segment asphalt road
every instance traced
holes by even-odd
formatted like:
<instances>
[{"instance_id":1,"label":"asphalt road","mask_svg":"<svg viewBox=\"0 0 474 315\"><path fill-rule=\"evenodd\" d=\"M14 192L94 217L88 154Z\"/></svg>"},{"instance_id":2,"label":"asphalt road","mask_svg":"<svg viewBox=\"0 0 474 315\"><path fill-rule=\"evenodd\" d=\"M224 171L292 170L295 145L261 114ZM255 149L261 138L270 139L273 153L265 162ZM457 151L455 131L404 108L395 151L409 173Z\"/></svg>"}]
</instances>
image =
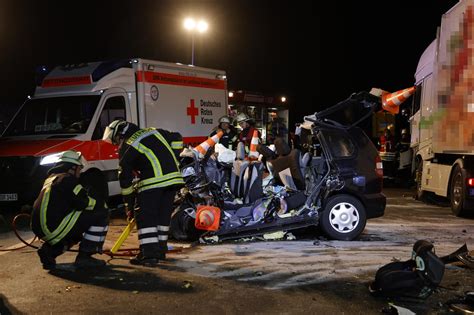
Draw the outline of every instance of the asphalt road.
<instances>
[{"instance_id":1,"label":"asphalt road","mask_svg":"<svg viewBox=\"0 0 474 315\"><path fill-rule=\"evenodd\" d=\"M444 314L450 312L445 304L448 300L474 289L474 272L459 265L448 265L440 288L426 300L417 302L394 299L373 298L366 289L379 267L396 259L407 260L415 240L424 239L432 241L439 256L447 254L467 243L469 249L474 249L474 219L465 219L452 216L448 207L424 204L413 199L410 191L398 189L385 189L388 205L384 217L370 220L361 238L351 242L328 241L315 235L290 241L268 241L234 242L216 245L202 245L170 254L167 262L156 268L135 267L129 264L126 258L110 258L104 255L97 257L109 260L107 266L99 270L85 271L75 270L72 264L76 253L69 252L59 257L57 270L49 272L42 269L34 249L26 248L10 251L0 251L0 314L13 313L38 314L111 314L184 313L190 312L202 314L216 313L341 314L379 314L392 302L422 314ZM117 238L125 224L123 220L114 219L105 246L110 247ZM0 235L0 250L19 246L17 238L5 229ZM130 235L124 247L137 247L136 235ZM22 228L22 238L30 239L32 235ZM186 247L190 244L174 244L175 248Z\"/></svg>"}]
</instances>

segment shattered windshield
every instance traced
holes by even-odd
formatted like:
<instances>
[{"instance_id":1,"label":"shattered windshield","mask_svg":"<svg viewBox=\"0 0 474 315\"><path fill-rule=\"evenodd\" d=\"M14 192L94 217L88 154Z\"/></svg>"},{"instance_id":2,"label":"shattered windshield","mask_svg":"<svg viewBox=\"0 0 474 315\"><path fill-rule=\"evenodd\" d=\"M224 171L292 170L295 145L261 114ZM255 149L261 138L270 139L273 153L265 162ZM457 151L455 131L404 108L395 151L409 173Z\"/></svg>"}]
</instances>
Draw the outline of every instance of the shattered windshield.
<instances>
[{"instance_id":1,"label":"shattered windshield","mask_svg":"<svg viewBox=\"0 0 474 315\"><path fill-rule=\"evenodd\" d=\"M100 95L91 95L87 96L74 96L34 99L28 100L21 109L9 126L3 135L4 136L37 135L54 134L78 134L85 133L94 114L98 105L100 99Z\"/></svg>"}]
</instances>

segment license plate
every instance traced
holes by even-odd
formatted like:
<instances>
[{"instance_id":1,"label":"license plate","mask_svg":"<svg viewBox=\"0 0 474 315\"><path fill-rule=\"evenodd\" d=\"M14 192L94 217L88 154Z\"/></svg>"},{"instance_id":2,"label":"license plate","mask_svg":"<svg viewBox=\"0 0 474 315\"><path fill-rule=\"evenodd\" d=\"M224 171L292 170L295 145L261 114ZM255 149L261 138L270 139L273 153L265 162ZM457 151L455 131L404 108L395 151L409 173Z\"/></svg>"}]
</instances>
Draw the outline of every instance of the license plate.
<instances>
[{"instance_id":1,"label":"license plate","mask_svg":"<svg viewBox=\"0 0 474 315\"><path fill-rule=\"evenodd\" d=\"M0 194L0 201L17 201L18 199L18 197L17 193L11 193L9 194Z\"/></svg>"}]
</instances>

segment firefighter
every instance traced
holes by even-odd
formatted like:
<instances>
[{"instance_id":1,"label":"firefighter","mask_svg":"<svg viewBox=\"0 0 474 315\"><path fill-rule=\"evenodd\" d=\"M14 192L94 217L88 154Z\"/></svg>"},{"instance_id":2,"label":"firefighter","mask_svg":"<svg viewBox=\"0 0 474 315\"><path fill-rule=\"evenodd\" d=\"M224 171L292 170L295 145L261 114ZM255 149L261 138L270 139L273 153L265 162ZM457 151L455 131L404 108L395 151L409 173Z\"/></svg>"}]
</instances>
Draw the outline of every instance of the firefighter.
<instances>
[{"instance_id":1,"label":"firefighter","mask_svg":"<svg viewBox=\"0 0 474 315\"><path fill-rule=\"evenodd\" d=\"M219 118L219 123L217 127L213 130L209 137L211 137L215 135L220 130L222 130L224 134L223 135L220 139L219 142L220 143L227 148L232 150L236 148L237 133L235 129L232 125L231 118L227 116L221 116L223 117Z\"/></svg>"},{"instance_id":2,"label":"firefighter","mask_svg":"<svg viewBox=\"0 0 474 315\"><path fill-rule=\"evenodd\" d=\"M177 156L183 147L181 135L160 129L151 128L141 129L135 124L121 120L114 120L105 130L103 140L119 146L119 178L123 199L127 208L133 211L136 197L139 209L136 214L140 252L136 257L130 260L130 264L153 267L166 258L168 234L175 193L184 183L178 165ZM138 174L138 181L133 180Z\"/></svg>"},{"instance_id":3,"label":"firefighter","mask_svg":"<svg viewBox=\"0 0 474 315\"><path fill-rule=\"evenodd\" d=\"M379 142L380 152L394 152L395 148L394 139L390 128L386 127L388 128L385 128L384 132L380 137Z\"/></svg>"},{"instance_id":4,"label":"firefighter","mask_svg":"<svg viewBox=\"0 0 474 315\"><path fill-rule=\"evenodd\" d=\"M93 254L102 253L102 248L108 228L108 211L105 206L105 196L99 192L88 192L80 183L80 173L83 166L80 153L71 150L62 152L57 163L48 172L48 177L45 181L42 189L33 206L31 226L35 234L44 241L42 247L37 251L44 269L51 270L56 266L55 258L80 241L79 251L74 264L78 267L97 267L105 265L105 261L93 258Z\"/></svg>"},{"instance_id":5,"label":"firefighter","mask_svg":"<svg viewBox=\"0 0 474 315\"><path fill-rule=\"evenodd\" d=\"M254 132L256 129L253 124L253 122L247 114L243 113L239 113L236 117L236 121L237 123L242 129L238 136L238 138L239 142L243 142L245 145L245 150L248 154L250 146L250 145ZM260 134L258 131L259 142L261 143L260 138Z\"/></svg>"}]
</instances>

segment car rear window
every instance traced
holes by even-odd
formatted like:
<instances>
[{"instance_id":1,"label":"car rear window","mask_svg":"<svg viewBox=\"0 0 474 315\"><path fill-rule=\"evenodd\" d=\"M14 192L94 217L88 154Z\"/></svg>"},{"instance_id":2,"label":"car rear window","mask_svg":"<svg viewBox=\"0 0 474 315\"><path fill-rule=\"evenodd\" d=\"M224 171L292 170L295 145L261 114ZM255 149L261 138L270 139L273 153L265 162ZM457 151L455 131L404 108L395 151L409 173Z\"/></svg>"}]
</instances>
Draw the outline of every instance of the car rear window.
<instances>
[{"instance_id":1,"label":"car rear window","mask_svg":"<svg viewBox=\"0 0 474 315\"><path fill-rule=\"evenodd\" d=\"M353 156L355 151L355 147L352 141L348 136L348 134L344 131L335 129L333 130L324 130L323 134L333 158L340 158L349 157Z\"/></svg>"}]
</instances>

